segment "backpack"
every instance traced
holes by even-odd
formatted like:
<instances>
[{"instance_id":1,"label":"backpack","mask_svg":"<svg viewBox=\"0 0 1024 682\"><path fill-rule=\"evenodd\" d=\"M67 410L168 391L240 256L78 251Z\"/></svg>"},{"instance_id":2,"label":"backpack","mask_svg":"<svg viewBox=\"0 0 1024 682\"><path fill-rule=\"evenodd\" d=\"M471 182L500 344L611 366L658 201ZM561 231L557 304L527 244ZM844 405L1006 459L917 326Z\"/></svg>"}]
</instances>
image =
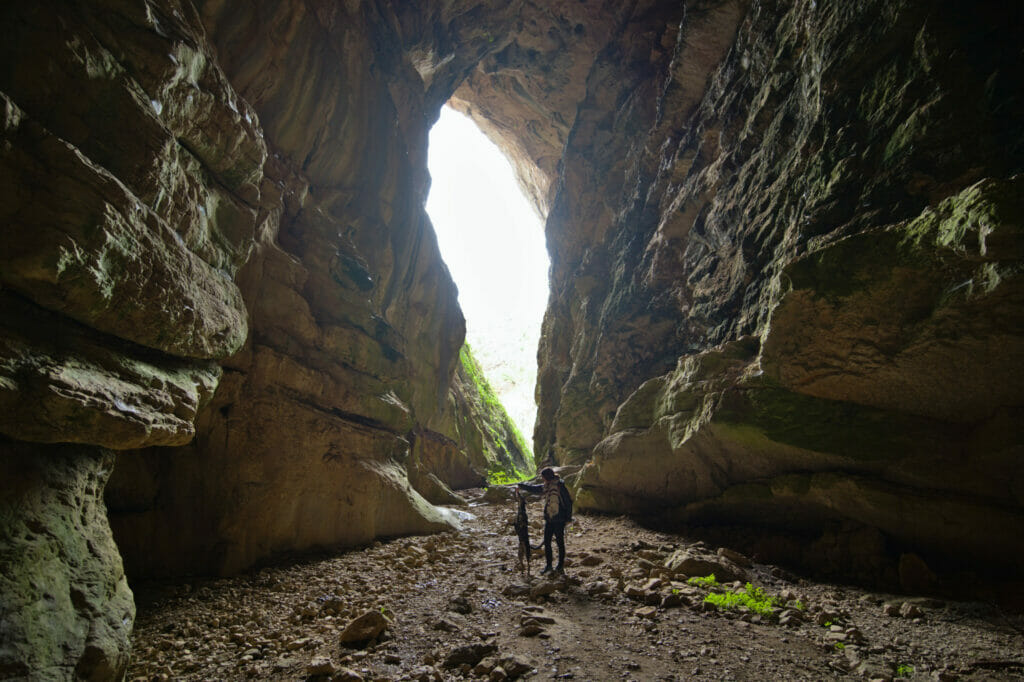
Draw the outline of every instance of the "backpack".
<instances>
[{"instance_id":1,"label":"backpack","mask_svg":"<svg viewBox=\"0 0 1024 682\"><path fill-rule=\"evenodd\" d=\"M565 484L560 479L558 488L559 496L559 511L558 515L560 519L568 522L573 520L573 500Z\"/></svg>"}]
</instances>

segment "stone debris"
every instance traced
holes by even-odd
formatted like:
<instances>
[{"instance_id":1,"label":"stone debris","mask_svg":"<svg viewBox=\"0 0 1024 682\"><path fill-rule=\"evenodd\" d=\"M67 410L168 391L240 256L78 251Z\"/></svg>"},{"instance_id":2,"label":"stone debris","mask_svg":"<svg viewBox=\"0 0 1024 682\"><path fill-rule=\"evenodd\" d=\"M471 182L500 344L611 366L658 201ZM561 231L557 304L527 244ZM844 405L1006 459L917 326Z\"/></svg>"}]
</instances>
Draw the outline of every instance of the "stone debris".
<instances>
[{"instance_id":1,"label":"stone debris","mask_svg":"<svg viewBox=\"0 0 1024 682\"><path fill-rule=\"evenodd\" d=\"M641 529L626 520L586 517L587 531L568 538L569 553L579 552L580 561L565 576L525 578L515 567L515 538L502 532L507 508L481 504L479 495L467 496L477 518L463 535L450 533L387 542L312 563L269 569L238 579L208 581L167 589L141 611L130 680L264 679L439 681L447 679L510 680L532 675L540 679L609 679L667 679L696 669L741 679L833 679L837 676L895 678L897 665L911 665L922 679L936 679L934 671L968 678L972 660L959 650L987 651L988 660L1024 660L1012 645L1018 641L976 625L976 615L953 604L911 597L894 598L804 581L785 581L772 575L772 567L754 563L745 574L782 603L766 616L741 609L717 609L704 601L710 590L686 583L687 576L665 566L682 549L703 560L739 565L699 544ZM734 591L745 584L721 580L720 590ZM585 567L587 555L602 557L602 563ZM634 549L622 537L646 541ZM654 568L638 565L638 558L652 563ZM887 605L897 620L882 612Z\"/></svg>"}]
</instances>

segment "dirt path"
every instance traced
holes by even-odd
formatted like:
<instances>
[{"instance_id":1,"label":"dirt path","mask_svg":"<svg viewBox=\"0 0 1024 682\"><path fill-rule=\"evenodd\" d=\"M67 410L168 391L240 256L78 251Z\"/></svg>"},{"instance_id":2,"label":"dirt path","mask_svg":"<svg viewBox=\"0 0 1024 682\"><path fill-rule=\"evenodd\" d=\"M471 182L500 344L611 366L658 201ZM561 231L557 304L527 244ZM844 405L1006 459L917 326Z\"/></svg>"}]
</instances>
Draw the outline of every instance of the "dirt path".
<instances>
[{"instance_id":1,"label":"dirt path","mask_svg":"<svg viewBox=\"0 0 1024 682\"><path fill-rule=\"evenodd\" d=\"M335 556L272 568L236 578L137 588L139 609L130 679L193 680L354 680L545 679L608 680L810 680L833 679L1014 680L1024 679L1024 621L986 605L889 596L794 579L768 565L739 566L684 538L642 529L626 519L582 516L567 530L568 568L565 579L526 581L516 567L516 539L511 533L511 503L483 503L482 491L469 491L471 518L462 533L402 539ZM803 610L787 609L763 618L751 613L721 612L702 603L707 590L687 585L684 576L664 568L679 549L695 560L713 562L776 595L802 602ZM344 646L339 642L352 620L366 613L364 624L387 627L374 641ZM539 504L533 503L530 517L539 517ZM543 566L543 559L535 558L534 573ZM540 538L539 520L532 537Z\"/></svg>"}]
</instances>

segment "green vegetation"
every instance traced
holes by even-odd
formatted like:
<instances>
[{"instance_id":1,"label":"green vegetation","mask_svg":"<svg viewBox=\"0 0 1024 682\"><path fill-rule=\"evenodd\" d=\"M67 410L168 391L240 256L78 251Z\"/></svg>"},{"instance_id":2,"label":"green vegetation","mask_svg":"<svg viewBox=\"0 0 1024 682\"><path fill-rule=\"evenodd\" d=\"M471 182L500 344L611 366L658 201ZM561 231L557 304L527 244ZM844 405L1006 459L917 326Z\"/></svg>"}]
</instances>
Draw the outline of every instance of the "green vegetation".
<instances>
[{"instance_id":1,"label":"green vegetation","mask_svg":"<svg viewBox=\"0 0 1024 682\"><path fill-rule=\"evenodd\" d=\"M529 478L529 474L523 474L517 471L511 473L496 470L488 473L488 485L491 486L514 484Z\"/></svg>"},{"instance_id":2,"label":"green vegetation","mask_svg":"<svg viewBox=\"0 0 1024 682\"><path fill-rule=\"evenodd\" d=\"M720 587L715 575L713 573L705 577L692 577L687 580L687 584L708 588L708 589Z\"/></svg>"},{"instance_id":3,"label":"green vegetation","mask_svg":"<svg viewBox=\"0 0 1024 682\"><path fill-rule=\"evenodd\" d=\"M492 485L499 485L516 482L528 478L530 474L519 470L520 465L525 466L532 458L531 450L513 421L509 418L505 409L496 395L473 354L469 344L464 344L459 355L462 372L467 379L473 383L478 399L472 398L480 415L477 425L484 439L484 448L493 454L489 458L488 482Z\"/></svg>"},{"instance_id":4,"label":"green vegetation","mask_svg":"<svg viewBox=\"0 0 1024 682\"><path fill-rule=\"evenodd\" d=\"M840 642L836 642L834 646L836 650L840 651L844 650L846 645L844 643Z\"/></svg>"},{"instance_id":5,"label":"green vegetation","mask_svg":"<svg viewBox=\"0 0 1024 682\"><path fill-rule=\"evenodd\" d=\"M896 677L900 678L904 677L908 677L914 672L914 668L911 665L902 664L897 667L896 673Z\"/></svg>"},{"instance_id":6,"label":"green vegetation","mask_svg":"<svg viewBox=\"0 0 1024 682\"><path fill-rule=\"evenodd\" d=\"M726 610L744 607L750 611L762 615L770 615L775 607L782 606L779 599L766 593L764 589L747 582L745 586L733 592L724 591L724 587L718 582L714 574L704 577L691 577L686 583L712 590L704 599L704 603L710 603L721 609ZM795 608L803 610L803 603L796 602Z\"/></svg>"}]
</instances>

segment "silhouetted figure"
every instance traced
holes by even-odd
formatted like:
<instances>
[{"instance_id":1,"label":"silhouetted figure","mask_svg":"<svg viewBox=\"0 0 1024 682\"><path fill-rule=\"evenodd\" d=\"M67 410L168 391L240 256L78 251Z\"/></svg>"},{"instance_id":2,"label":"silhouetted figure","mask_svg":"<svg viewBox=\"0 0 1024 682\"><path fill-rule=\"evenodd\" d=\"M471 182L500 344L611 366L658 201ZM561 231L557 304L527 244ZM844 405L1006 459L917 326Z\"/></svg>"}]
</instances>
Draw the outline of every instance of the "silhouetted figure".
<instances>
[{"instance_id":1,"label":"silhouetted figure","mask_svg":"<svg viewBox=\"0 0 1024 682\"><path fill-rule=\"evenodd\" d=\"M571 519L571 498L562 481L549 466L540 471L544 482L540 485L532 485L519 482L518 487L529 492L542 495L544 503L544 517L545 521L543 547L545 552L546 565L541 574L546 574L551 572L562 573L564 564L565 554L564 531L566 523ZM551 542L553 537L558 544L558 565L552 570L552 551Z\"/></svg>"}]
</instances>

